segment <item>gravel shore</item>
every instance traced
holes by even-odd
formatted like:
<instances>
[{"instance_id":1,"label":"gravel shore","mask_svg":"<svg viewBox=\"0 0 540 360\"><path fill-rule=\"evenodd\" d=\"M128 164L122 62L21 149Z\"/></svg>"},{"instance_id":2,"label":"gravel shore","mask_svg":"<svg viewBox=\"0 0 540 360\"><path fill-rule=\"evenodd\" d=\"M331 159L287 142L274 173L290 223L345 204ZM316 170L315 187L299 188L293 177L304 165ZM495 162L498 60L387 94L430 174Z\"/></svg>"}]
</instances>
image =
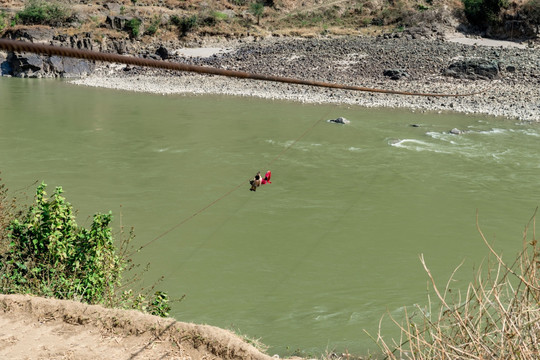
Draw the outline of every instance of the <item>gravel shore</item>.
<instances>
[{"instance_id":1,"label":"gravel shore","mask_svg":"<svg viewBox=\"0 0 540 360\"><path fill-rule=\"evenodd\" d=\"M507 46L503 41L484 46L481 39L464 43L437 38L425 38L405 33L375 37L333 38L306 39L274 38L255 41L254 39L203 46L199 49L168 49L173 61L255 73L368 87L413 92L445 94L476 94L471 96L441 97L407 96L342 90L260 81L181 73L116 65L105 65L93 76L72 81L76 84L134 91L167 94L187 93L194 94L222 94L286 100L309 103L328 103L357 105L367 107L407 108L422 111L453 111L470 114L484 114L534 122L540 122L540 49L523 46ZM484 59L498 65L499 73L495 79L475 79L455 78L443 74L450 64L461 59ZM398 69L406 75L398 80L392 80L383 74L388 69Z\"/></svg>"}]
</instances>

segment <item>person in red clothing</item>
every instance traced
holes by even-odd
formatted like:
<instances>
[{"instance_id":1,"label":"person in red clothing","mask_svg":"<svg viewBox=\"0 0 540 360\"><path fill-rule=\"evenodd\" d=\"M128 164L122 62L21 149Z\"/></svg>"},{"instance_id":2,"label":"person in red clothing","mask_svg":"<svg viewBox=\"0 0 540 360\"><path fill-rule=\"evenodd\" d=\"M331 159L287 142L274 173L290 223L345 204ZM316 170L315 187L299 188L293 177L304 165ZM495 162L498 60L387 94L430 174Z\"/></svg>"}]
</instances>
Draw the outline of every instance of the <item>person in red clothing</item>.
<instances>
[{"instance_id":1,"label":"person in red clothing","mask_svg":"<svg viewBox=\"0 0 540 360\"><path fill-rule=\"evenodd\" d=\"M259 170L255 176L250 182L251 186L250 191L256 191L256 188L262 185L269 183L271 183L270 179L271 177L271 172L269 171L268 170L263 179L261 175Z\"/></svg>"},{"instance_id":2,"label":"person in red clothing","mask_svg":"<svg viewBox=\"0 0 540 360\"><path fill-rule=\"evenodd\" d=\"M264 179L262 179L261 184L271 183L270 179L271 177L271 171L267 171L265 175Z\"/></svg>"}]
</instances>

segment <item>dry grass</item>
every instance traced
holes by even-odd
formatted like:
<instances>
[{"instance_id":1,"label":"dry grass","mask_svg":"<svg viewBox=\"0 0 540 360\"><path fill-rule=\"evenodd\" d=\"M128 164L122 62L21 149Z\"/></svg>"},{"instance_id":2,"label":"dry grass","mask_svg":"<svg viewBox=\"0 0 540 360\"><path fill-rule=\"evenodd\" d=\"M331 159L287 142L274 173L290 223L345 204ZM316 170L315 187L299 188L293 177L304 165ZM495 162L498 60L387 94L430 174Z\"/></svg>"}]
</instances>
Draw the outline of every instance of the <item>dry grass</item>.
<instances>
[{"instance_id":1,"label":"dry grass","mask_svg":"<svg viewBox=\"0 0 540 360\"><path fill-rule=\"evenodd\" d=\"M384 340L380 330L376 341L388 359L537 359L540 354L540 275L538 270L540 266L540 253L535 234L535 213L524 230L522 251L511 265L504 261L500 255L493 249L477 224L478 231L494 259L493 264L479 270L474 281L470 283L465 294L452 295L448 288L455 271L444 289L438 287L423 257L420 258L430 280L433 290L440 305L432 313L432 302L429 301L428 310L420 309L421 321L412 321L413 315L406 313L404 324L392 319L401 330L402 338L399 343L395 341L389 343Z\"/></svg>"}]
</instances>

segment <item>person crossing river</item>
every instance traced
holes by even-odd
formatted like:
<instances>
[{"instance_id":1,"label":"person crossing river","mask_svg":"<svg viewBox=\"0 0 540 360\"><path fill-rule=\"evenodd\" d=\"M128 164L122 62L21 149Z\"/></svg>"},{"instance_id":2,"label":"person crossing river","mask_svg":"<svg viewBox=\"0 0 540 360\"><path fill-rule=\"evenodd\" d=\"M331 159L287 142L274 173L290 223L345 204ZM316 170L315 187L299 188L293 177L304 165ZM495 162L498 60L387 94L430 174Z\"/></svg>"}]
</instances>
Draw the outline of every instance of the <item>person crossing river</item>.
<instances>
[{"instance_id":1,"label":"person crossing river","mask_svg":"<svg viewBox=\"0 0 540 360\"><path fill-rule=\"evenodd\" d=\"M251 186L250 191L256 191L256 188L262 185L269 183L271 183L270 179L271 177L271 171L267 171L263 179L261 175L259 170L254 178L250 180L250 182Z\"/></svg>"}]
</instances>

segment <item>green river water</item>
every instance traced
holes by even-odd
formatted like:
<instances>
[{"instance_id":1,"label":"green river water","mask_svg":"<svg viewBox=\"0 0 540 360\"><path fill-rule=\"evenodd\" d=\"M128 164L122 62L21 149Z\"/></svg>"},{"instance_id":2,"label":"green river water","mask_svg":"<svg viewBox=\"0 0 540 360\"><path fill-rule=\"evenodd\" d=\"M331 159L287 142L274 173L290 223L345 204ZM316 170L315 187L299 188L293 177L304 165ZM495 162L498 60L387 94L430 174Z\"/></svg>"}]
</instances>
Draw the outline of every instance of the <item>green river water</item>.
<instances>
[{"instance_id":1,"label":"green river water","mask_svg":"<svg viewBox=\"0 0 540 360\"><path fill-rule=\"evenodd\" d=\"M174 305L171 315L179 320L201 323L232 329L269 345L269 354L315 354L334 349L360 354L377 349L363 330L376 334L381 316L389 313L400 319L405 307L427 304L427 277L418 258L423 253L437 281L444 285L454 268L464 259L454 287L464 288L488 253L476 229L476 211L483 231L497 250L510 257L521 249L522 230L540 201L538 194L540 126L497 118L338 106L325 106L220 96L163 96L81 87L55 80L0 78L0 175L11 190L33 195L36 180L49 184L49 194L57 184L63 186L67 199L79 210L78 223L87 226L92 213L112 210L116 221L135 228L137 247L167 232L135 256L138 262L152 264L144 279L148 285L163 274L166 278L160 287L174 297L186 294L185 300ZM257 171L272 170L272 183L250 193L247 181ZM344 127L323 121L341 115L352 122ZM383 322L387 337L398 335L393 327ZM461 136L447 134L452 127L468 131ZM199 214L178 227L181 222L195 213ZM222 198L204 211L197 211ZM311 128L297 143L292 143Z\"/></svg>"}]
</instances>

